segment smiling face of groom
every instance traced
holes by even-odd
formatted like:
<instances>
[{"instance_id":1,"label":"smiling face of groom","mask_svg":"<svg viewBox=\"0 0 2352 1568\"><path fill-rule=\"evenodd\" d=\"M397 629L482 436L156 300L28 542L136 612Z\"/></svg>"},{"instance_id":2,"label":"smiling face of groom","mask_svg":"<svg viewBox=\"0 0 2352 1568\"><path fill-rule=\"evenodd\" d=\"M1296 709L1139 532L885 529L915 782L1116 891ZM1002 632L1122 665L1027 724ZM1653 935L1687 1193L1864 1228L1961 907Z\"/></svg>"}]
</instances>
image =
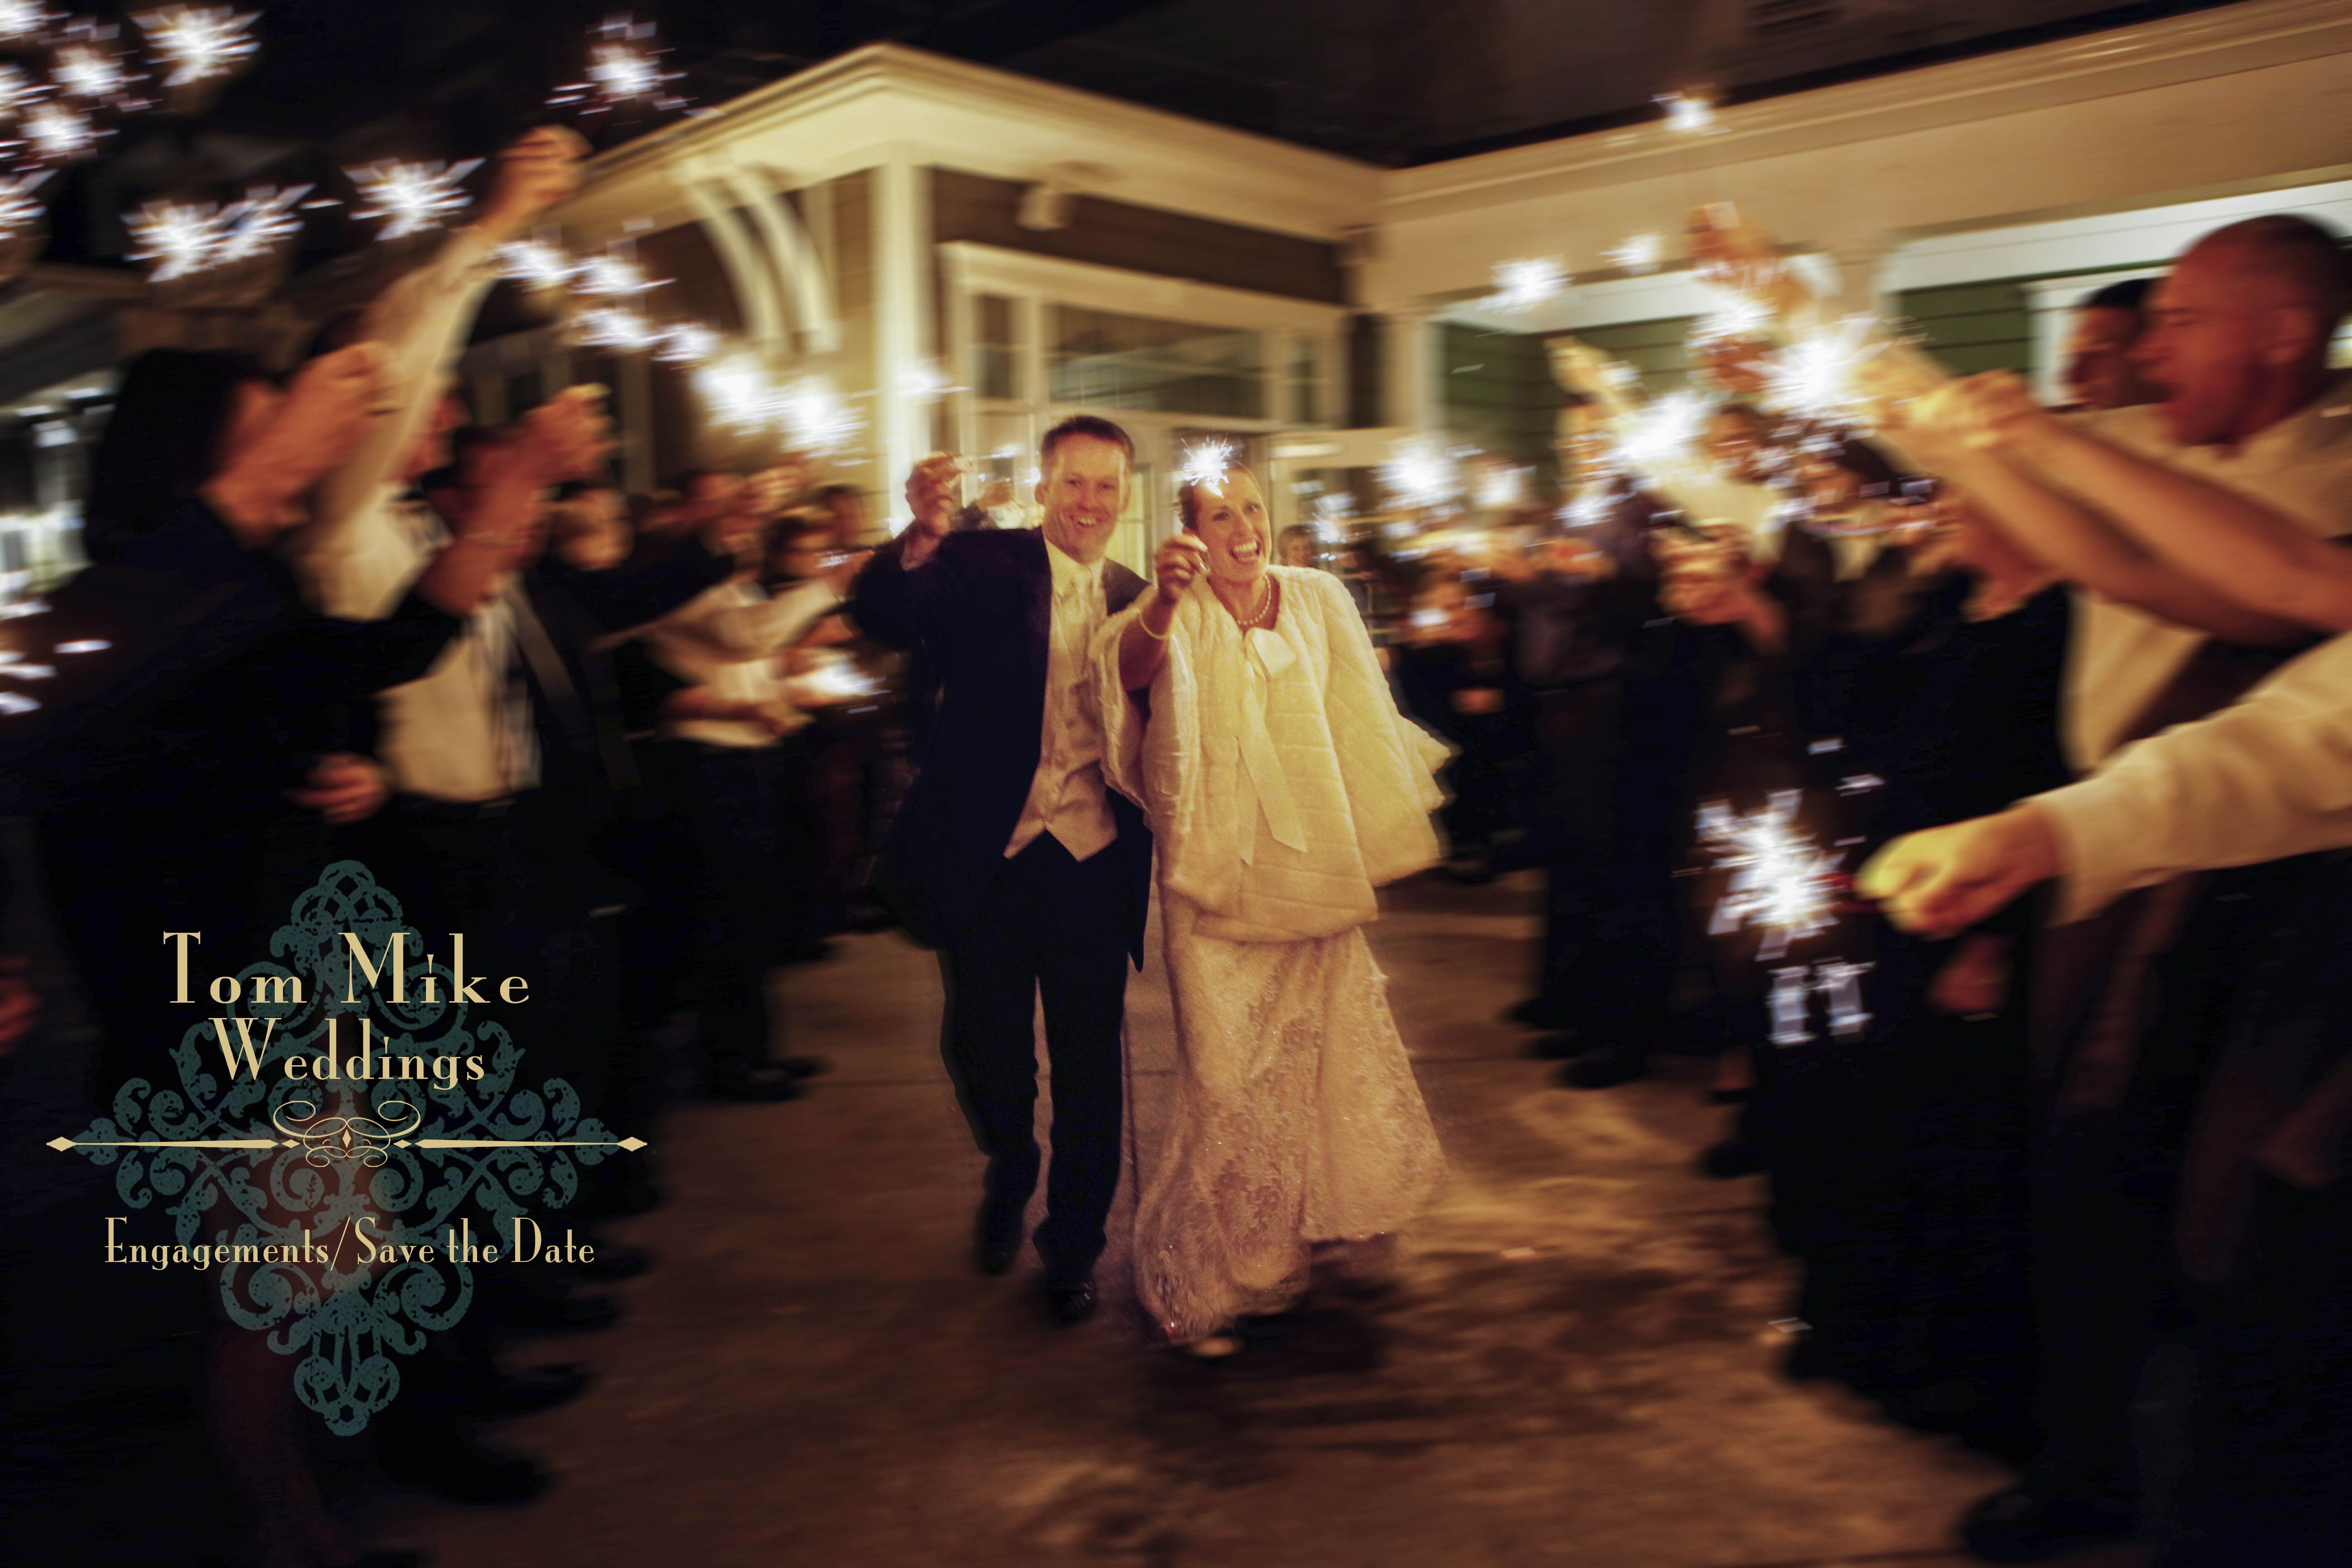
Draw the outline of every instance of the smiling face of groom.
<instances>
[{"instance_id":1,"label":"smiling face of groom","mask_svg":"<svg viewBox=\"0 0 2352 1568\"><path fill-rule=\"evenodd\" d=\"M1052 445L1035 496L1043 510L1042 531L1048 542L1078 563L1090 564L1103 557L1127 502L1132 470L1126 449L1112 440L1091 435L1074 433L1063 436Z\"/></svg>"}]
</instances>

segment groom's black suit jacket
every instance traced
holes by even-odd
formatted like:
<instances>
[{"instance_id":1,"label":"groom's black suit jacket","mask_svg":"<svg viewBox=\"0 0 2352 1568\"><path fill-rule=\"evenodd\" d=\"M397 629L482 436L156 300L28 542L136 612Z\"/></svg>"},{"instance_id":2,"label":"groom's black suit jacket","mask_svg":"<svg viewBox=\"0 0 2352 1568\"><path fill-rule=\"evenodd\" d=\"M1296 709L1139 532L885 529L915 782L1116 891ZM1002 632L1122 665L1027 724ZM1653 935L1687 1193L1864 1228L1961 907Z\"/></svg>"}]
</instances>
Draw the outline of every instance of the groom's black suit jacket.
<instances>
[{"instance_id":1,"label":"groom's black suit jacket","mask_svg":"<svg viewBox=\"0 0 2352 1568\"><path fill-rule=\"evenodd\" d=\"M879 888L915 940L929 947L953 946L979 918L1024 805L1041 757L1053 581L1045 538L1035 530L951 531L925 565L910 572L901 565L904 538L879 549L856 582L852 612L860 628L886 645L926 649L939 682L938 710L929 719L913 783L893 826L878 873ZM1139 810L1114 791L1106 791L1118 837L1106 850L1129 897L1127 947L1139 968L1148 902L1151 841ZM1138 574L1107 560L1101 580L1109 614L1124 610L1146 586Z\"/></svg>"}]
</instances>

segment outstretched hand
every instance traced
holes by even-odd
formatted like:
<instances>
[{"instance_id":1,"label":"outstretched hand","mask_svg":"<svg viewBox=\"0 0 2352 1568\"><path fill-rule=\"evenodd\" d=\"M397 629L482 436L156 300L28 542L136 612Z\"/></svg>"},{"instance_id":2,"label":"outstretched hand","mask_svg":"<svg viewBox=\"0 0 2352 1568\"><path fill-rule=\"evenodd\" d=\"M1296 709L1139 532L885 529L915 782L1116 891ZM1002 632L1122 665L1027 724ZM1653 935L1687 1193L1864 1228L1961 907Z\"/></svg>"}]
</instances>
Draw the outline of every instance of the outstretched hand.
<instances>
[{"instance_id":1,"label":"outstretched hand","mask_svg":"<svg viewBox=\"0 0 2352 1568\"><path fill-rule=\"evenodd\" d=\"M491 192L474 226L495 240L503 241L518 237L546 211L567 198L577 186L580 162L589 153L588 145L577 133L563 126L541 126L524 134L500 153Z\"/></svg>"},{"instance_id":2,"label":"outstretched hand","mask_svg":"<svg viewBox=\"0 0 2352 1568\"><path fill-rule=\"evenodd\" d=\"M2009 371L1991 371L1952 381L1919 397L1908 409L1908 426L1935 438L1949 440L1980 451L2005 447L2030 447L2063 428L2034 395L2022 378Z\"/></svg>"},{"instance_id":3,"label":"outstretched hand","mask_svg":"<svg viewBox=\"0 0 2352 1568\"><path fill-rule=\"evenodd\" d=\"M381 344L364 341L312 359L299 370L269 423L205 489L207 500L248 544L264 541L297 520L289 509L294 500L348 457L383 406L386 357Z\"/></svg>"},{"instance_id":4,"label":"outstretched hand","mask_svg":"<svg viewBox=\"0 0 2352 1568\"><path fill-rule=\"evenodd\" d=\"M1885 847L1865 865L1856 880L1857 892L1879 904L1883 913L1900 929L1933 938L1948 938L1985 920L2029 888L2060 872L2057 839L2049 817L2028 803L1996 815L1904 836Z\"/></svg>"}]
</instances>

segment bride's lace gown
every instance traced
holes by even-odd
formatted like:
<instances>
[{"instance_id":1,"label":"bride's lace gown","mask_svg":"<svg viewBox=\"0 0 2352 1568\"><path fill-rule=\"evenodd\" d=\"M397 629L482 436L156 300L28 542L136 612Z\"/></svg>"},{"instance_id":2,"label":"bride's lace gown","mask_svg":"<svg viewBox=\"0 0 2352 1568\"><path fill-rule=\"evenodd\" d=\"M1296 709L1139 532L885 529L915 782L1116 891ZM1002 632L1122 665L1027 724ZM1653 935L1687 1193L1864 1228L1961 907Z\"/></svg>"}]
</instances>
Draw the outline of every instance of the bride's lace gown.
<instances>
[{"instance_id":1,"label":"bride's lace gown","mask_svg":"<svg viewBox=\"0 0 2352 1568\"><path fill-rule=\"evenodd\" d=\"M1365 1240L1402 1229L1425 1205L1443 1175L1442 1155L1362 930L1378 912L1371 888L1434 860L1437 843L1426 819L1443 749L1398 716L1354 607L1336 581L1318 572L1277 568L1285 600L1276 630L1243 635L1203 589L1179 607L1165 669L1150 693L1150 721L1116 685L1117 618L1097 643L1110 779L1150 811L1160 859L1161 922L1177 1030L1177 1082L1164 1137L1136 1152L1141 1187L1134 1251L1139 1300L1171 1342L1187 1342L1218 1332L1241 1316L1281 1310L1303 1290L1315 1242Z\"/></svg>"}]
</instances>

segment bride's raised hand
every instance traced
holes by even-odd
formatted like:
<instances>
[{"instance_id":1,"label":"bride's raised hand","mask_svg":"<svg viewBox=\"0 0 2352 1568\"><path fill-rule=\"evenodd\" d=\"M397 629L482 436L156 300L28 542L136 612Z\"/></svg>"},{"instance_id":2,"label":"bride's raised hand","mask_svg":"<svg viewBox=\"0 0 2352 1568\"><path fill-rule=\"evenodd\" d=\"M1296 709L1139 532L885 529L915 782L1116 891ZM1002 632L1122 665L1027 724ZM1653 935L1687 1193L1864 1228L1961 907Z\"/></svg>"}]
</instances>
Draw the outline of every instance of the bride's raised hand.
<instances>
[{"instance_id":1,"label":"bride's raised hand","mask_svg":"<svg viewBox=\"0 0 2352 1568\"><path fill-rule=\"evenodd\" d=\"M1202 569L1207 556L1207 547L1192 534L1178 532L1163 542L1156 551L1153 563L1153 574L1158 595L1163 603L1173 608Z\"/></svg>"}]
</instances>

